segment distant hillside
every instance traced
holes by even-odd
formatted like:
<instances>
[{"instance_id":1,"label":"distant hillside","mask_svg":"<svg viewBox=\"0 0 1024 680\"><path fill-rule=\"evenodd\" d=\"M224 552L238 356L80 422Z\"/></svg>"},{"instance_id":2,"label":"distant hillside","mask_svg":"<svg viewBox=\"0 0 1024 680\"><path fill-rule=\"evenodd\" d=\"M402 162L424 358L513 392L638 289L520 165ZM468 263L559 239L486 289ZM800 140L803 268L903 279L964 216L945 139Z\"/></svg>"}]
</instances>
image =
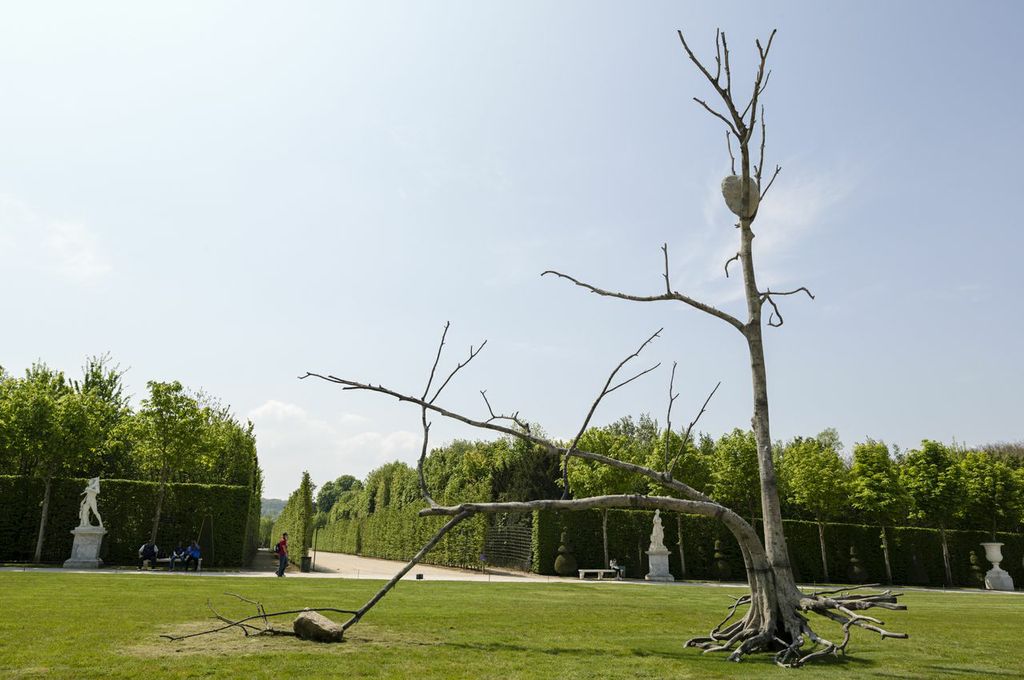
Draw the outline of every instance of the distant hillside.
<instances>
[{"instance_id":1,"label":"distant hillside","mask_svg":"<svg viewBox=\"0 0 1024 680\"><path fill-rule=\"evenodd\" d=\"M269 498L261 498L261 515L276 518L281 512L286 504L286 500Z\"/></svg>"}]
</instances>

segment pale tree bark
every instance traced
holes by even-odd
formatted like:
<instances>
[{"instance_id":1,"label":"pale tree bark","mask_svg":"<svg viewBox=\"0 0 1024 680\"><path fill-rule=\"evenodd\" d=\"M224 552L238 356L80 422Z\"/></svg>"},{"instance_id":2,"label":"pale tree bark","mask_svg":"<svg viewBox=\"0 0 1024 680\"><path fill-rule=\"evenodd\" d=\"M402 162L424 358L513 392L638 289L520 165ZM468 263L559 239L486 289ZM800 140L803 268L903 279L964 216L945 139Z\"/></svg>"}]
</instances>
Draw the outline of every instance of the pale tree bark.
<instances>
[{"instance_id":1,"label":"pale tree bark","mask_svg":"<svg viewBox=\"0 0 1024 680\"><path fill-rule=\"evenodd\" d=\"M881 528L881 533L884 563L886 574L886 584L892 584L893 580L888 540L886 528L884 523Z\"/></svg>"},{"instance_id":2,"label":"pale tree bark","mask_svg":"<svg viewBox=\"0 0 1024 680\"><path fill-rule=\"evenodd\" d=\"M48 475L45 479L44 490L44 495L42 503L41 514L33 561L37 564L42 563L42 553L44 545L46 528L47 528L52 482L52 477Z\"/></svg>"},{"instance_id":3,"label":"pale tree bark","mask_svg":"<svg viewBox=\"0 0 1024 680\"><path fill-rule=\"evenodd\" d=\"M818 530L819 544L824 576L824 582L829 583L831 580L829 571L826 546L824 532L824 525L820 520L816 522Z\"/></svg>"},{"instance_id":4,"label":"pale tree bark","mask_svg":"<svg viewBox=\"0 0 1024 680\"><path fill-rule=\"evenodd\" d=\"M946 528L944 524L940 524L940 534L945 576L945 585L948 587L952 587L953 583L951 567L951 562L946 533Z\"/></svg>"}]
</instances>

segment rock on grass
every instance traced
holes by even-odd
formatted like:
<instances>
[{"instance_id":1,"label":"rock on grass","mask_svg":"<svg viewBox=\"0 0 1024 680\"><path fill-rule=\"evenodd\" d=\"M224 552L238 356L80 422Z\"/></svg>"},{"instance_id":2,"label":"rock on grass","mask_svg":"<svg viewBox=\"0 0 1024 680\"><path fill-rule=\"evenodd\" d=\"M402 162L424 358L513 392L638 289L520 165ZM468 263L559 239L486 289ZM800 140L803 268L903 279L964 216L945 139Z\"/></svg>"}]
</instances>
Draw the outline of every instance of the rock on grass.
<instances>
[{"instance_id":1,"label":"rock on grass","mask_svg":"<svg viewBox=\"0 0 1024 680\"><path fill-rule=\"evenodd\" d=\"M297 616L293 623L293 630L300 639L322 642L341 642L343 638L343 631L340 625L317 612L306 610Z\"/></svg>"}]
</instances>

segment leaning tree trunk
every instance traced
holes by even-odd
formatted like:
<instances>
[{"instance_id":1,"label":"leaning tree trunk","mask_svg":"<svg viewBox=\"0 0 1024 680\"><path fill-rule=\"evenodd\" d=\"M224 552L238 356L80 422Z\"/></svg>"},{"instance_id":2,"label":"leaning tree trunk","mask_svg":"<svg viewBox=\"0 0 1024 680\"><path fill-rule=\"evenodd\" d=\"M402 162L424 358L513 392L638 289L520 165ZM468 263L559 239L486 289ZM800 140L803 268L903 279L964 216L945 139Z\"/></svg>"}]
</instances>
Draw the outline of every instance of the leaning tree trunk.
<instances>
[{"instance_id":1,"label":"leaning tree trunk","mask_svg":"<svg viewBox=\"0 0 1024 680\"><path fill-rule=\"evenodd\" d=\"M824 582L829 583L831 580L829 573L827 554L824 532L824 524L819 520L817 524L821 557L824 577Z\"/></svg>"},{"instance_id":2,"label":"leaning tree trunk","mask_svg":"<svg viewBox=\"0 0 1024 680\"><path fill-rule=\"evenodd\" d=\"M951 587L953 583L951 567L951 560L947 541L946 530L944 524L940 524L940 533L945 575L945 583L947 587Z\"/></svg>"},{"instance_id":3,"label":"leaning tree trunk","mask_svg":"<svg viewBox=\"0 0 1024 680\"><path fill-rule=\"evenodd\" d=\"M893 580L890 557L889 546L887 538L887 533L885 525L883 523L881 530L882 545L887 584L892 584Z\"/></svg>"},{"instance_id":4,"label":"leaning tree trunk","mask_svg":"<svg viewBox=\"0 0 1024 680\"><path fill-rule=\"evenodd\" d=\"M48 476L45 479L44 494L41 514L34 556L34 562L38 564L42 562L42 553L47 525L52 483L52 477Z\"/></svg>"}]
</instances>

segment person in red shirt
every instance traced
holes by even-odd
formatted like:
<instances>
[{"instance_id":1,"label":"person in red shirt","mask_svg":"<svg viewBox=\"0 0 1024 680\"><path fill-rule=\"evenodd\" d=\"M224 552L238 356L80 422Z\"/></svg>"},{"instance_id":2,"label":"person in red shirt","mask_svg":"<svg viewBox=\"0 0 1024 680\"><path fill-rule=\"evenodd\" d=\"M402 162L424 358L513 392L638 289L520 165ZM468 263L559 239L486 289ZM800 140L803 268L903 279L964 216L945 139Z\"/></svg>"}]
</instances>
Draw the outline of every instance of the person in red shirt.
<instances>
[{"instance_id":1,"label":"person in red shirt","mask_svg":"<svg viewBox=\"0 0 1024 680\"><path fill-rule=\"evenodd\" d=\"M284 532L281 539L276 545L275 550L279 560L279 565L276 574L279 578L284 576L288 561L287 545L288 541L288 533Z\"/></svg>"}]
</instances>

